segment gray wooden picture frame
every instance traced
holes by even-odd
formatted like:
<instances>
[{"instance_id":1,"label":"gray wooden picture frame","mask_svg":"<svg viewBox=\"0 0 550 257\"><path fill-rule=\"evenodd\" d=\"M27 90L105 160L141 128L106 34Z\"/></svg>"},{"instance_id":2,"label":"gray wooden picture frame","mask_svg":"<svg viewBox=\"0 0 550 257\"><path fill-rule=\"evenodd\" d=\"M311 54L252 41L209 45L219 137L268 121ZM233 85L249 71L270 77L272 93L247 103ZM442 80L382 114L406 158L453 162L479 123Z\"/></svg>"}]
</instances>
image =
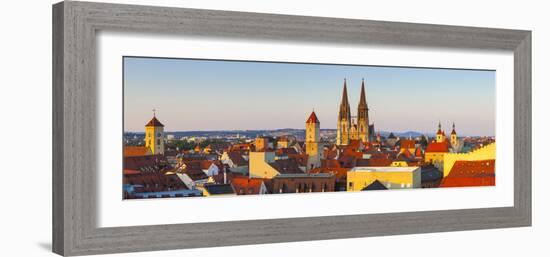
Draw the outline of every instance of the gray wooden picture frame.
<instances>
[{"instance_id":1,"label":"gray wooden picture frame","mask_svg":"<svg viewBox=\"0 0 550 257\"><path fill-rule=\"evenodd\" d=\"M53 252L63 255L78 255L254 244L360 237L527 226L531 225L531 31L420 24L252 13L66 1L53 5ZM514 51L514 206L510 207L337 216L181 224L102 228L96 226L96 114L96 33L102 30L129 32L167 33L185 35L223 37L262 40L276 40L323 43L370 44Z\"/></svg>"}]
</instances>

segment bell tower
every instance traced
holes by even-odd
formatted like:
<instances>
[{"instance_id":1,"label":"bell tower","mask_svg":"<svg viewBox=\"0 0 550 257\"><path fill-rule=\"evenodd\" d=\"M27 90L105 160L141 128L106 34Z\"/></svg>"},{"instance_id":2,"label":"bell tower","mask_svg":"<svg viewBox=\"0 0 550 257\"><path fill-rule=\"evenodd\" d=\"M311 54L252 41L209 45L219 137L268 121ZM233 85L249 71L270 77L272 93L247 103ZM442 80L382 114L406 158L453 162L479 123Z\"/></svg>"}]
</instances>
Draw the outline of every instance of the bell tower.
<instances>
[{"instance_id":1,"label":"bell tower","mask_svg":"<svg viewBox=\"0 0 550 257\"><path fill-rule=\"evenodd\" d=\"M306 149L306 153L308 157L307 167L306 168L308 171L314 168L321 167L321 160L322 150L320 146L320 123L314 111L310 115L306 122L306 138L305 143Z\"/></svg>"},{"instance_id":2,"label":"bell tower","mask_svg":"<svg viewBox=\"0 0 550 257\"><path fill-rule=\"evenodd\" d=\"M146 131L145 140L145 146L150 149L152 155L158 154L164 155L164 126L156 117L156 110L153 110L153 117L145 126L145 133Z\"/></svg>"},{"instance_id":3,"label":"bell tower","mask_svg":"<svg viewBox=\"0 0 550 257\"><path fill-rule=\"evenodd\" d=\"M350 139L351 117L350 106L348 100L347 91L346 78L344 81L343 92L339 112L337 126L337 136L336 145L348 145Z\"/></svg>"},{"instance_id":4,"label":"bell tower","mask_svg":"<svg viewBox=\"0 0 550 257\"><path fill-rule=\"evenodd\" d=\"M442 131L441 126L441 122L439 122L438 125L438 130L436 134L436 142L439 143L444 142L446 140L445 135L446 134Z\"/></svg>"},{"instance_id":5,"label":"bell tower","mask_svg":"<svg viewBox=\"0 0 550 257\"><path fill-rule=\"evenodd\" d=\"M359 101L357 117L358 129L359 139L363 142L369 142L370 137L369 132L369 123L368 108L366 98L364 82L364 78L362 81L360 97L360 101Z\"/></svg>"},{"instance_id":6,"label":"bell tower","mask_svg":"<svg viewBox=\"0 0 550 257\"><path fill-rule=\"evenodd\" d=\"M450 142L452 146L457 146L459 145L458 138L457 134L455 130L455 123L453 122L451 135Z\"/></svg>"}]
</instances>

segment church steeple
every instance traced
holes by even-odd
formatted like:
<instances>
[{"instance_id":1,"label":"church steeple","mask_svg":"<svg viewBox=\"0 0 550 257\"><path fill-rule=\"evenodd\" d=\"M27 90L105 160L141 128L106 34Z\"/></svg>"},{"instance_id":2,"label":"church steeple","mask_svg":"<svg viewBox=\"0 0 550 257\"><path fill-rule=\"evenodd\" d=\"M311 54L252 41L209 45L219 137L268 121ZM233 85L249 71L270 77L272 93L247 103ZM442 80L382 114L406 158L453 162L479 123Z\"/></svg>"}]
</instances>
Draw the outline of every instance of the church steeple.
<instances>
[{"instance_id":1,"label":"church steeple","mask_svg":"<svg viewBox=\"0 0 550 257\"><path fill-rule=\"evenodd\" d=\"M455 123L453 122L452 126L452 130L451 134L455 134L456 135L455 127Z\"/></svg>"},{"instance_id":2,"label":"church steeple","mask_svg":"<svg viewBox=\"0 0 550 257\"><path fill-rule=\"evenodd\" d=\"M365 87L364 79L362 79L361 91L360 96L359 106L360 108L363 107L368 109L366 100Z\"/></svg>"},{"instance_id":3,"label":"church steeple","mask_svg":"<svg viewBox=\"0 0 550 257\"><path fill-rule=\"evenodd\" d=\"M344 83L342 97L338 116L337 129L337 145L345 145L349 144L350 137L351 121L351 115L347 92L347 83L345 78Z\"/></svg>"},{"instance_id":4,"label":"church steeple","mask_svg":"<svg viewBox=\"0 0 550 257\"><path fill-rule=\"evenodd\" d=\"M348 121L351 120L351 116L350 107L348 99L347 90L347 83L345 78L344 81L343 92L340 107L339 116L339 120L347 119Z\"/></svg>"},{"instance_id":5,"label":"church steeple","mask_svg":"<svg viewBox=\"0 0 550 257\"><path fill-rule=\"evenodd\" d=\"M369 132L369 125L368 108L366 98L364 80L363 78L361 86L360 100L358 106L358 120L357 118L358 123L358 127L359 139L364 142L368 142L370 137Z\"/></svg>"}]
</instances>

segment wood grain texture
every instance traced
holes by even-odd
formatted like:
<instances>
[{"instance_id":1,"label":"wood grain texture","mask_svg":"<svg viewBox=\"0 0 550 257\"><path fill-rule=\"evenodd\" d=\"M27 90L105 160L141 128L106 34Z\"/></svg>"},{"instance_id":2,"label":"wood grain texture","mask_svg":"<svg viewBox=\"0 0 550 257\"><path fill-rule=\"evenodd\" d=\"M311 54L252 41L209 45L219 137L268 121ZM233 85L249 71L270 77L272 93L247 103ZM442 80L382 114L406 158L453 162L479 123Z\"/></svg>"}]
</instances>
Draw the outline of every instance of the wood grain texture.
<instances>
[{"instance_id":1,"label":"wood grain texture","mask_svg":"<svg viewBox=\"0 0 550 257\"><path fill-rule=\"evenodd\" d=\"M343 19L204 10L66 1L53 6L53 223L53 251L62 255L77 255L266 243L419 233L527 226L531 226L531 33L527 31ZM461 48L487 50L505 50L514 52L515 116L515 166L514 207L362 215L358 215L184 224L106 228L96 227L96 140L97 104L95 36L101 30L128 32L141 32L263 40L279 40L312 43L340 43L358 45L399 45L419 47Z\"/></svg>"}]
</instances>

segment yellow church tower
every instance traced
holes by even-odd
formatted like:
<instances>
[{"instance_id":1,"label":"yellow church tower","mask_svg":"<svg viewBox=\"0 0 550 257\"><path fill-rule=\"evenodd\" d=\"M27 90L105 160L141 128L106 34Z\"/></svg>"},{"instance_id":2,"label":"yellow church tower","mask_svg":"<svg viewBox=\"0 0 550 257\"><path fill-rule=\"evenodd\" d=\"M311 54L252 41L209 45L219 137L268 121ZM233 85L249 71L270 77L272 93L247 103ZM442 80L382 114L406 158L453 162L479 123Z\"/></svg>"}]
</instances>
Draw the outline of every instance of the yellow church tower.
<instances>
[{"instance_id":1,"label":"yellow church tower","mask_svg":"<svg viewBox=\"0 0 550 257\"><path fill-rule=\"evenodd\" d=\"M450 142L453 147L453 148L459 146L459 143L457 134L455 128L455 123L453 122L451 135Z\"/></svg>"},{"instance_id":2,"label":"yellow church tower","mask_svg":"<svg viewBox=\"0 0 550 257\"><path fill-rule=\"evenodd\" d=\"M321 167L321 162L322 150L320 146L320 123L314 111L313 111L309 117L306 122L306 138L305 143L306 149L306 153L308 157L307 167L306 168L308 171L314 168Z\"/></svg>"},{"instance_id":3,"label":"yellow church tower","mask_svg":"<svg viewBox=\"0 0 550 257\"><path fill-rule=\"evenodd\" d=\"M337 128L337 136L336 145L348 145L350 138L351 121L351 117L350 106L348 101L347 90L346 79L344 79L344 83L342 99L340 104L340 108L338 117Z\"/></svg>"},{"instance_id":4,"label":"yellow church tower","mask_svg":"<svg viewBox=\"0 0 550 257\"><path fill-rule=\"evenodd\" d=\"M163 155L164 153L164 126L156 117L155 111L153 111L153 117L145 126L145 133L146 131L145 140L145 146L152 152L150 153L154 155L158 154Z\"/></svg>"},{"instance_id":5,"label":"yellow church tower","mask_svg":"<svg viewBox=\"0 0 550 257\"><path fill-rule=\"evenodd\" d=\"M442 131L441 126L441 122L439 122L438 126L438 130L436 136L436 142L439 143L444 142L446 139L445 133Z\"/></svg>"}]
</instances>

